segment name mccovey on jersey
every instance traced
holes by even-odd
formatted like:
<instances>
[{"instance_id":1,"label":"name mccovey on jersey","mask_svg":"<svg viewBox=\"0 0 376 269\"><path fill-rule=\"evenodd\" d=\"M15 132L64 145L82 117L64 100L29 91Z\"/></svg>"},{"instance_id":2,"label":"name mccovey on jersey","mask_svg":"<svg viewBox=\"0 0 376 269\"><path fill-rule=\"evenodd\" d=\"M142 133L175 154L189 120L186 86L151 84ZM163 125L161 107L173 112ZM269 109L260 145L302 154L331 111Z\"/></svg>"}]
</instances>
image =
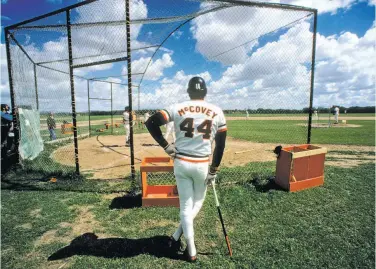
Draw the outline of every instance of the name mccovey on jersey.
<instances>
[{"instance_id":1,"label":"name mccovey on jersey","mask_svg":"<svg viewBox=\"0 0 376 269\"><path fill-rule=\"evenodd\" d=\"M212 118L213 118L218 115L218 114L213 111L212 110L202 106L187 106L179 110L178 111L179 116L181 116L185 114L185 112L198 113L206 114L208 116Z\"/></svg>"}]
</instances>

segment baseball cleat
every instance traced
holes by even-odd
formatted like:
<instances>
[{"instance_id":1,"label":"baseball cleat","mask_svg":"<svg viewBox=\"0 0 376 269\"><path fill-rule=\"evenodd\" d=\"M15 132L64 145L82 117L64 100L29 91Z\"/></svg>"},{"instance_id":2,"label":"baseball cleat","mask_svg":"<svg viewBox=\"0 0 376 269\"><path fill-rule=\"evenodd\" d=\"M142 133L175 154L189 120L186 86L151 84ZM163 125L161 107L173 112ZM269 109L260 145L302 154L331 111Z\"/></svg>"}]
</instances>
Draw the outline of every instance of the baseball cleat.
<instances>
[{"instance_id":1,"label":"baseball cleat","mask_svg":"<svg viewBox=\"0 0 376 269\"><path fill-rule=\"evenodd\" d=\"M195 256L190 256L188 250L188 248L185 249L187 250L185 250L183 255L184 255L185 260L191 263L195 263L197 261L197 257Z\"/></svg>"}]
</instances>

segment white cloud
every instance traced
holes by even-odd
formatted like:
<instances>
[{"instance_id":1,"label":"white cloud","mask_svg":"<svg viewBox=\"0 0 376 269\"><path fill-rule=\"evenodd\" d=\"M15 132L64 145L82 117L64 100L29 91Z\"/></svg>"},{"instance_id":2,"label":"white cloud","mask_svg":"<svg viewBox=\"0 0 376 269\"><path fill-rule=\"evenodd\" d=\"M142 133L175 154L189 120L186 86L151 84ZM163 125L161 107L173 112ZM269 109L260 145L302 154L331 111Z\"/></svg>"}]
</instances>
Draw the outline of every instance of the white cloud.
<instances>
[{"instance_id":1,"label":"white cloud","mask_svg":"<svg viewBox=\"0 0 376 269\"><path fill-rule=\"evenodd\" d=\"M337 37L336 36L326 37L318 34L317 39L317 57L315 85L315 97L314 102L316 106L328 106L332 104L334 99L336 103L344 106L357 105L375 105L375 70L376 66L374 61L370 60L376 58L375 48L376 32L376 28L370 28L362 38L352 33L346 32Z\"/></svg>"},{"instance_id":2,"label":"white cloud","mask_svg":"<svg viewBox=\"0 0 376 269\"><path fill-rule=\"evenodd\" d=\"M180 40L180 38L183 34L183 32L181 31L177 31L173 33L172 36L173 37L178 40L179 38Z\"/></svg>"},{"instance_id":3,"label":"white cloud","mask_svg":"<svg viewBox=\"0 0 376 269\"><path fill-rule=\"evenodd\" d=\"M281 3L309 7L318 9L319 14L320 13L326 13L330 12L332 14L336 14L337 10L342 8L345 9L349 9L359 0L282 0Z\"/></svg>"},{"instance_id":4,"label":"white cloud","mask_svg":"<svg viewBox=\"0 0 376 269\"><path fill-rule=\"evenodd\" d=\"M205 72L196 74L187 74L182 70L176 72L172 78L164 78L158 83L153 84L148 86L142 86L141 89L140 100L140 104L142 109L151 108L159 108L166 107L172 104L186 100L188 100L187 87L190 78L194 76L199 76L205 79L207 83L211 81L211 76L209 72Z\"/></svg>"},{"instance_id":5,"label":"white cloud","mask_svg":"<svg viewBox=\"0 0 376 269\"><path fill-rule=\"evenodd\" d=\"M191 31L193 36L197 41L196 46L196 50L208 59L218 61L226 65L230 65L244 62L248 57L249 52L258 44L258 37L275 30L296 20L301 19L311 13L305 12L296 12L287 10L250 8L240 7L231 7L219 11L206 14L193 20L191 24Z\"/></svg>"},{"instance_id":6,"label":"white cloud","mask_svg":"<svg viewBox=\"0 0 376 269\"><path fill-rule=\"evenodd\" d=\"M146 80L158 80L163 74L164 69L174 66L174 62L169 54L165 53L162 57L157 59L153 59L150 64L146 71L144 78ZM143 73L145 70L151 58L152 57L147 57L145 58L141 57L140 59L134 60L132 62L132 73ZM127 68L125 65L122 72L123 74L127 73Z\"/></svg>"}]
</instances>

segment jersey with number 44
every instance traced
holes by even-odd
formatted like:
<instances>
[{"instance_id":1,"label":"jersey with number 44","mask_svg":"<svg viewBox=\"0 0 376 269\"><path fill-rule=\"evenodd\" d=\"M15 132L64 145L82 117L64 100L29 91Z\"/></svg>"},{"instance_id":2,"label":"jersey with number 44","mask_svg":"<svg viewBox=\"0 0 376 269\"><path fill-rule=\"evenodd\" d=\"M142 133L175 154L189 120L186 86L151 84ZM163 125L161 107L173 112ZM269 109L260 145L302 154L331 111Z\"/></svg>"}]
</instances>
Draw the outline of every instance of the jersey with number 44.
<instances>
[{"instance_id":1,"label":"jersey with number 44","mask_svg":"<svg viewBox=\"0 0 376 269\"><path fill-rule=\"evenodd\" d=\"M175 146L178 152L177 158L195 161L208 161L212 150L212 142L217 132L222 132L227 130L225 118L223 112L219 107L202 100L192 100L173 105L165 109L160 111L165 119L165 120L169 122L173 121L174 123L176 138Z\"/></svg>"}]
</instances>

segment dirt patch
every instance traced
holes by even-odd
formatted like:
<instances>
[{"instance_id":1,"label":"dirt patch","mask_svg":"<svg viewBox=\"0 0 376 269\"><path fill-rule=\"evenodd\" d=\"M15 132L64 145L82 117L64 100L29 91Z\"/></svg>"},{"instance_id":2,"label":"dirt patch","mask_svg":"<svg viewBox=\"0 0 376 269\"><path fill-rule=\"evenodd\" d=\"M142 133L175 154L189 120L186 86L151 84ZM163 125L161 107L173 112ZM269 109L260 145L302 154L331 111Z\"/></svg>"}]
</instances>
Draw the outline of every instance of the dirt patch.
<instances>
[{"instance_id":1,"label":"dirt patch","mask_svg":"<svg viewBox=\"0 0 376 269\"><path fill-rule=\"evenodd\" d=\"M371 163L375 161L367 160L356 160L352 159L354 160L334 160L326 161L325 164L331 166L336 166L344 168L353 168L366 163Z\"/></svg>"},{"instance_id":2,"label":"dirt patch","mask_svg":"<svg viewBox=\"0 0 376 269\"><path fill-rule=\"evenodd\" d=\"M32 228L32 224L30 223L24 223L26 224L19 225L14 228L21 228L27 230L33 229Z\"/></svg>"},{"instance_id":3,"label":"dirt patch","mask_svg":"<svg viewBox=\"0 0 376 269\"><path fill-rule=\"evenodd\" d=\"M62 222L59 224L59 228L71 228L68 235L64 236L58 236L58 229L49 230L42 235L34 244L36 247L54 242L58 242L68 244L76 237L88 232L99 231L103 231L103 229L99 222L96 220L91 210L94 206L73 206L69 208L76 210L77 217L73 223L66 222ZM100 237L111 237L111 235L99 232L95 233Z\"/></svg>"},{"instance_id":4,"label":"dirt patch","mask_svg":"<svg viewBox=\"0 0 376 269\"><path fill-rule=\"evenodd\" d=\"M38 218L41 217L41 213L42 209L36 209L34 211L33 209L30 213L30 216L34 218Z\"/></svg>"},{"instance_id":5,"label":"dirt patch","mask_svg":"<svg viewBox=\"0 0 376 269\"><path fill-rule=\"evenodd\" d=\"M330 153L330 150L326 156L330 158L326 161L326 165L335 166L346 168L352 168L358 166L362 164L371 163L375 163L375 156L372 156L368 154L370 150L365 150L366 154L362 154L362 151L357 151L357 154L353 155L343 154Z\"/></svg>"},{"instance_id":6,"label":"dirt patch","mask_svg":"<svg viewBox=\"0 0 376 269\"><path fill-rule=\"evenodd\" d=\"M332 154L328 154L327 156L332 158L345 159L354 159L359 160L357 159L366 160L375 160L375 157L373 156L361 154L352 155Z\"/></svg>"}]
</instances>

